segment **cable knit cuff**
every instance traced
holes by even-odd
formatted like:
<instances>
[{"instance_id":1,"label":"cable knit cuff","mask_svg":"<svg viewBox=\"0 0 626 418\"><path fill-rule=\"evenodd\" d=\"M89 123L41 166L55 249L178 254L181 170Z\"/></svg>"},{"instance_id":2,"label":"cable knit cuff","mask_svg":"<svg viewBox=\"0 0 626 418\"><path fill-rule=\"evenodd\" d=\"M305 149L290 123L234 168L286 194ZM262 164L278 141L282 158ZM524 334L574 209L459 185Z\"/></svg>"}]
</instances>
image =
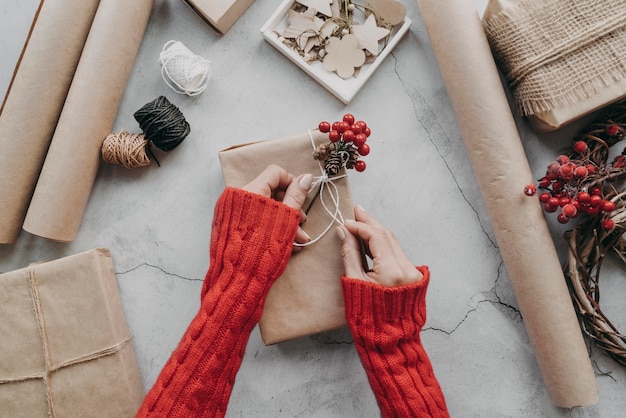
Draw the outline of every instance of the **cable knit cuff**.
<instances>
[{"instance_id":1,"label":"cable knit cuff","mask_svg":"<svg viewBox=\"0 0 626 418\"><path fill-rule=\"evenodd\" d=\"M267 279L268 286L282 273L290 257L300 218L300 212L278 201L241 189L229 187L225 189L216 203L213 220L210 250L210 264L202 294L203 296L225 269L236 269L258 279Z\"/></svg>"},{"instance_id":2,"label":"cable knit cuff","mask_svg":"<svg viewBox=\"0 0 626 418\"><path fill-rule=\"evenodd\" d=\"M342 283L344 298L346 317L349 323L357 319L367 319L379 324L384 323L392 323L402 319L409 318L413 319L421 328L426 320L426 294L430 276L428 268L424 265L416 268L422 273L423 277L420 281L413 284L395 287L387 287L374 283L342 276Z\"/></svg>"}]
</instances>

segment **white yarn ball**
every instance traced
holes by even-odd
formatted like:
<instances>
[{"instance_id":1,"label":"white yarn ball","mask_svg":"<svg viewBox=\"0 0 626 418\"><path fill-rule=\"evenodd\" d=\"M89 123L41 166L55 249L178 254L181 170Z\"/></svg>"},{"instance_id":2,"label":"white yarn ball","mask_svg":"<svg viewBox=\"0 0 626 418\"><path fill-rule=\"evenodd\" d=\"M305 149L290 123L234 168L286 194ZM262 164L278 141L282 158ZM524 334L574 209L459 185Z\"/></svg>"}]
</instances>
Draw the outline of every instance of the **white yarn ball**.
<instances>
[{"instance_id":1,"label":"white yarn ball","mask_svg":"<svg viewBox=\"0 0 626 418\"><path fill-rule=\"evenodd\" d=\"M182 42L172 40L165 44L160 54L159 61L163 79L172 89L178 93L194 96L203 92L207 87L211 76L212 62L191 52Z\"/></svg>"}]
</instances>

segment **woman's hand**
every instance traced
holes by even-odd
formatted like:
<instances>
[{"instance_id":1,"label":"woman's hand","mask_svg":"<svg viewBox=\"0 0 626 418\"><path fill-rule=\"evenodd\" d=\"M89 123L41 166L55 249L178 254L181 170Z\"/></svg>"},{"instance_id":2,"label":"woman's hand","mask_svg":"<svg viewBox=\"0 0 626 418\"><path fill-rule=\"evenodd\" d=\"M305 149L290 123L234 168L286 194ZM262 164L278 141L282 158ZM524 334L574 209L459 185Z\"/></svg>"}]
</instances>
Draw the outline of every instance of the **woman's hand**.
<instances>
[{"instance_id":1,"label":"woman's hand","mask_svg":"<svg viewBox=\"0 0 626 418\"><path fill-rule=\"evenodd\" d=\"M414 283L422 280L422 275L410 261L401 248L395 236L362 208L358 206L354 208L356 221L346 221L345 224L337 227L337 233L342 241L342 255L346 277L374 282L387 287L398 286ZM362 260L361 246L359 240L363 243L365 252L372 260L373 264L371 270L365 271Z\"/></svg>"},{"instance_id":2,"label":"woman's hand","mask_svg":"<svg viewBox=\"0 0 626 418\"><path fill-rule=\"evenodd\" d=\"M313 176L310 174L303 174L296 177L281 167L274 165L270 165L260 174L256 178L246 185L242 189L267 197L272 198L283 203L288 206L301 211L300 225L306 221L306 214L301 210L313 181ZM310 238L302 228L298 228L295 240L296 243L302 244L310 241ZM294 247L295 251L301 247Z\"/></svg>"}]
</instances>

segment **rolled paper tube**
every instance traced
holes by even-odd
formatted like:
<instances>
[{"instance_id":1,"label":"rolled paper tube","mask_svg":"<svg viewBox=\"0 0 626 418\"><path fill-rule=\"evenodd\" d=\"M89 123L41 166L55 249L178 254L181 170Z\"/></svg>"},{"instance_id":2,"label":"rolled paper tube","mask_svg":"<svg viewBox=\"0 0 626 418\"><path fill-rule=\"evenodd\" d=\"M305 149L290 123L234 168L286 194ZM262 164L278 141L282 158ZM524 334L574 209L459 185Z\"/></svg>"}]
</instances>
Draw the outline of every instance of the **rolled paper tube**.
<instances>
[{"instance_id":1,"label":"rolled paper tube","mask_svg":"<svg viewBox=\"0 0 626 418\"><path fill-rule=\"evenodd\" d=\"M100 0L43 0L40 4L5 97L0 112L0 214L0 244L9 244L17 240L32 195L58 120Z\"/></svg>"},{"instance_id":2,"label":"rolled paper tube","mask_svg":"<svg viewBox=\"0 0 626 418\"><path fill-rule=\"evenodd\" d=\"M97 174L102 144L111 131L147 25L154 0L101 0L47 155L24 222L23 228L32 234L59 241L72 241L77 233Z\"/></svg>"},{"instance_id":3,"label":"rolled paper tube","mask_svg":"<svg viewBox=\"0 0 626 418\"><path fill-rule=\"evenodd\" d=\"M529 199L522 192L526 184L534 182L510 108L474 2L465 0L417 0L418 5L477 181L501 252L548 395L557 406L564 407L588 406L597 402L598 392L597 385L557 254L543 214L535 199Z\"/></svg>"}]
</instances>

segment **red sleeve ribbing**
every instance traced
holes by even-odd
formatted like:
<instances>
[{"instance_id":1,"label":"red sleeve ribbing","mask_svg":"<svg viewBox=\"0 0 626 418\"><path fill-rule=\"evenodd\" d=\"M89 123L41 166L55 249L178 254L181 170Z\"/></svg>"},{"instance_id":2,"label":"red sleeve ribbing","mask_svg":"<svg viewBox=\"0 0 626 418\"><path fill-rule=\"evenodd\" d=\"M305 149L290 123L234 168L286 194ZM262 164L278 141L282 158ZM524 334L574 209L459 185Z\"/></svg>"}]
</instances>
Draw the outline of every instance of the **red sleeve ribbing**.
<instances>
[{"instance_id":1,"label":"red sleeve ribbing","mask_svg":"<svg viewBox=\"0 0 626 418\"><path fill-rule=\"evenodd\" d=\"M449 417L442 391L433 371L431 363L421 342L419 334L426 320L426 292L429 280L429 270L425 267L418 267L424 276L420 282L400 287L386 287L366 281L342 277L347 320L359 355L380 408L383 417Z\"/></svg>"},{"instance_id":2,"label":"red sleeve ribbing","mask_svg":"<svg viewBox=\"0 0 626 418\"><path fill-rule=\"evenodd\" d=\"M291 253L300 215L298 211L276 201L238 189L227 188L217 202L214 215L210 249L210 266L203 285L200 310L187 329L179 344L162 370L154 385L146 396L136 417L224 417L237 372L240 366L250 334L261 316L263 303L272 284L284 270Z\"/></svg>"}]
</instances>

